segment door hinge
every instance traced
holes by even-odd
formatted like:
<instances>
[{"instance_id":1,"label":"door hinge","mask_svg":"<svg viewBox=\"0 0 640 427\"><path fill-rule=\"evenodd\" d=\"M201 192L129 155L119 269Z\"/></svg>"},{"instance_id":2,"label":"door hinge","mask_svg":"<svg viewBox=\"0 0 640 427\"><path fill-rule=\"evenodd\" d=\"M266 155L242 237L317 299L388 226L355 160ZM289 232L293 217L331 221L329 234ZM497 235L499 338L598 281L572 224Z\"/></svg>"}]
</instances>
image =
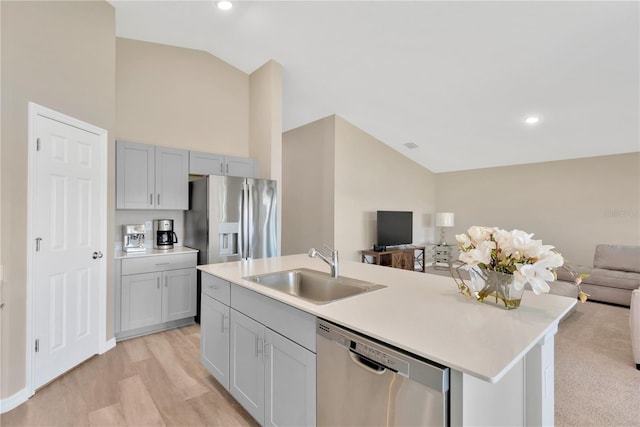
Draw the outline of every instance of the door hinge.
<instances>
[{"instance_id":1,"label":"door hinge","mask_svg":"<svg viewBox=\"0 0 640 427\"><path fill-rule=\"evenodd\" d=\"M40 151L40 138L37 138L36 141L36 151Z\"/></svg>"},{"instance_id":2,"label":"door hinge","mask_svg":"<svg viewBox=\"0 0 640 427\"><path fill-rule=\"evenodd\" d=\"M35 352L39 352L39 339L36 339L35 342Z\"/></svg>"}]
</instances>

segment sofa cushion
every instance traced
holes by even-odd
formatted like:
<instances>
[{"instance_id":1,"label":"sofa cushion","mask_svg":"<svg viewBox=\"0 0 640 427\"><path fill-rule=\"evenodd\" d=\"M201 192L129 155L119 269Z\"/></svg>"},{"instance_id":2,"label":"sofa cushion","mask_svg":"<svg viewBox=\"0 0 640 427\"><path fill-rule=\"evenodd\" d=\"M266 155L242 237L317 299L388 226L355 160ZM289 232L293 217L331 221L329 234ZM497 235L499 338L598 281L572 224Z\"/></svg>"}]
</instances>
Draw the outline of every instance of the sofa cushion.
<instances>
[{"instance_id":1,"label":"sofa cushion","mask_svg":"<svg viewBox=\"0 0 640 427\"><path fill-rule=\"evenodd\" d=\"M588 274L589 276L583 279L581 283L631 290L636 289L640 287L640 273L613 270L589 267L585 266L576 265L571 267L576 274ZM560 268L557 272L558 280L562 280L572 282L573 280L569 272Z\"/></svg>"},{"instance_id":2,"label":"sofa cushion","mask_svg":"<svg viewBox=\"0 0 640 427\"><path fill-rule=\"evenodd\" d=\"M640 246L608 245L601 244L596 246L593 265L596 268L616 270L640 273Z\"/></svg>"}]
</instances>

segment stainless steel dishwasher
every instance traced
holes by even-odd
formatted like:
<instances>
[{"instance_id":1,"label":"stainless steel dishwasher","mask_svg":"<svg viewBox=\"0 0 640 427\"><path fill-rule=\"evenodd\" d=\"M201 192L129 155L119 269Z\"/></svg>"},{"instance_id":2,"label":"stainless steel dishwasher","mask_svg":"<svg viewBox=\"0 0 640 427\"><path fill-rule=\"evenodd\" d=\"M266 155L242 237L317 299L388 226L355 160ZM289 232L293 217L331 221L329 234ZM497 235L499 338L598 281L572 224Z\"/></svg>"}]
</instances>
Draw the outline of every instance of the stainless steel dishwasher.
<instances>
[{"instance_id":1,"label":"stainless steel dishwasher","mask_svg":"<svg viewBox=\"0 0 640 427\"><path fill-rule=\"evenodd\" d=\"M317 324L317 426L445 426L449 424L449 369L408 354L319 318Z\"/></svg>"}]
</instances>

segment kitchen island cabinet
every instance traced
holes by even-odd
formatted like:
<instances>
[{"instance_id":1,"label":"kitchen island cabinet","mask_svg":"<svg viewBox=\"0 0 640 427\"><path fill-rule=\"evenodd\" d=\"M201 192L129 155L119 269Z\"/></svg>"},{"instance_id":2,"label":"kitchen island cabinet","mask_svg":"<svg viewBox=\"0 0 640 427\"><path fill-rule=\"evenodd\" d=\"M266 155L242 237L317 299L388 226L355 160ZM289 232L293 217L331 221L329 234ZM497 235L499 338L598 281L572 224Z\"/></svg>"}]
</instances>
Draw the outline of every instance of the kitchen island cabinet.
<instances>
[{"instance_id":1,"label":"kitchen island cabinet","mask_svg":"<svg viewBox=\"0 0 640 427\"><path fill-rule=\"evenodd\" d=\"M315 425L316 405L315 317L287 305L246 289L242 289L222 279L202 272L201 361L208 370L261 425Z\"/></svg>"},{"instance_id":2,"label":"kitchen island cabinet","mask_svg":"<svg viewBox=\"0 0 640 427\"><path fill-rule=\"evenodd\" d=\"M200 353L201 362L214 377L225 389L229 389L230 328L230 283L202 272L201 316Z\"/></svg>"},{"instance_id":3,"label":"kitchen island cabinet","mask_svg":"<svg viewBox=\"0 0 640 427\"><path fill-rule=\"evenodd\" d=\"M576 303L575 299L547 294L537 296L526 290L520 308L510 311L473 301L460 295L452 278L345 261L341 263L341 275L383 285L387 287L320 306L244 279L248 276L301 268L327 271L326 265L319 260L309 258L305 255L290 256L199 266L199 270L231 282L232 300L234 289L244 292L251 291L315 316L328 320L417 356L450 368L450 425L553 425L553 339L560 320Z\"/></svg>"}]
</instances>

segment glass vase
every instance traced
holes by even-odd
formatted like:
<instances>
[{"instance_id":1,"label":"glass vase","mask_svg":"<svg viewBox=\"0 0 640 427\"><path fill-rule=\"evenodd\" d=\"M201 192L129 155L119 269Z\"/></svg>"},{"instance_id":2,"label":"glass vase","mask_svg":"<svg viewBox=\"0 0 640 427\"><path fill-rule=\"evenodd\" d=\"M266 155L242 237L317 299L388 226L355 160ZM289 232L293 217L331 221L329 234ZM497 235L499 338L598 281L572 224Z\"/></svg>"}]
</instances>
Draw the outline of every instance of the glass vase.
<instances>
[{"instance_id":1,"label":"glass vase","mask_svg":"<svg viewBox=\"0 0 640 427\"><path fill-rule=\"evenodd\" d=\"M509 310L519 308L524 291L524 287L519 290L515 288L513 275L495 271L474 268L469 270L471 281L471 290L472 294L478 301L495 304L500 306L504 305L505 309Z\"/></svg>"}]
</instances>

